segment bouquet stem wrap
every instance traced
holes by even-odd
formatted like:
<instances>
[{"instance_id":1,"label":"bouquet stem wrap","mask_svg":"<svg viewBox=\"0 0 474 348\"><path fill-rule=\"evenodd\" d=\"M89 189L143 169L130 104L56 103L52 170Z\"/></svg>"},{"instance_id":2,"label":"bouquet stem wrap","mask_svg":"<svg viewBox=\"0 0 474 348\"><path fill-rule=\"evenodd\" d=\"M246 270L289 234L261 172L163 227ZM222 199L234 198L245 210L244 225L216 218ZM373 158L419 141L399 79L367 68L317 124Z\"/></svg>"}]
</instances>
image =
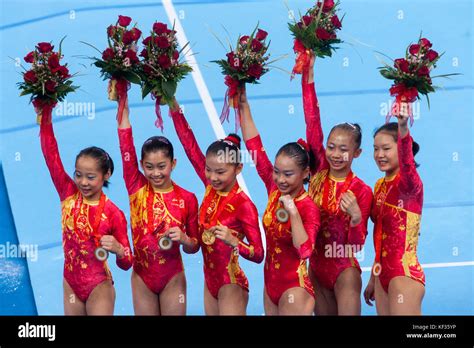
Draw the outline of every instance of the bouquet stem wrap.
<instances>
[{"instance_id":1,"label":"bouquet stem wrap","mask_svg":"<svg viewBox=\"0 0 474 348\"><path fill-rule=\"evenodd\" d=\"M35 109L41 109L41 114L37 114L37 124L40 125L44 122L48 124L52 122L52 111L55 106L56 106L56 102L50 103L46 101L39 99L34 99L32 102Z\"/></svg>"},{"instance_id":2,"label":"bouquet stem wrap","mask_svg":"<svg viewBox=\"0 0 474 348\"><path fill-rule=\"evenodd\" d=\"M161 129L162 133L164 129L164 124L161 112L161 103L162 97L153 93L152 94L152 99L155 100L155 113L157 118L155 121L155 126L160 129Z\"/></svg>"},{"instance_id":3,"label":"bouquet stem wrap","mask_svg":"<svg viewBox=\"0 0 474 348\"><path fill-rule=\"evenodd\" d=\"M229 121L230 106L233 108L236 116L235 119L235 133L240 129L240 115L239 108L238 91L240 84L238 80L234 79L231 76L227 75L225 77L225 83L228 87L225 96L224 101L224 105L221 113L220 120L222 124L225 121Z\"/></svg>"},{"instance_id":4,"label":"bouquet stem wrap","mask_svg":"<svg viewBox=\"0 0 474 348\"><path fill-rule=\"evenodd\" d=\"M296 57L295 65L294 65L291 76L291 81L295 76L295 74L301 74L306 70L307 70L310 63L311 58L310 54L310 50L306 49L305 47L300 40L296 39L295 38L293 49L297 56Z\"/></svg>"},{"instance_id":5,"label":"bouquet stem wrap","mask_svg":"<svg viewBox=\"0 0 474 348\"><path fill-rule=\"evenodd\" d=\"M121 123L124 109L128 98L127 93L128 89L130 88L130 84L127 80L118 78L114 78L109 81L108 95L110 100L114 100L119 102L117 114L117 119L118 123Z\"/></svg>"},{"instance_id":6,"label":"bouquet stem wrap","mask_svg":"<svg viewBox=\"0 0 474 348\"><path fill-rule=\"evenodd\" d=\"M409 116L410 122L410 126L412 126L414 121L411 102L412 103L417 99L418 95L418 90L414 87L407 87L402 84L394 84L390 89L390 94L395 97L395 101L392 106L386 117L386 123L388 123L391 117L399 115L401 108L402 103L408 103L408 109L407 111Z\"/></svg>"}]
</instances>

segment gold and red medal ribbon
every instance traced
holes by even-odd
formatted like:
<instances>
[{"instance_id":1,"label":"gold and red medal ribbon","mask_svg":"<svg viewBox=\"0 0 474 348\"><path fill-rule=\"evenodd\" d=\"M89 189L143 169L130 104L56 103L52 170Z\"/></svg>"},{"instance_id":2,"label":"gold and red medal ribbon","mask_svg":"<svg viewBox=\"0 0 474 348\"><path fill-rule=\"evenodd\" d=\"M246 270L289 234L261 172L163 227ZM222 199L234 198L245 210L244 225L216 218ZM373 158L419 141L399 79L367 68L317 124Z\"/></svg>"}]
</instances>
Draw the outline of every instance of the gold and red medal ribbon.
<instances>
[{"instance_id":1,"label":"gold and red medal ribbon","mask_svg":"<svg viewBox=\"0 0 474 348\"><path fill-rule=\"evenodd\" d=\"M94 217L91 236L94 238L96 246L98 247L100 239L98 235L98 230L103 212L105 207L106 197L104 193L102 193ZM80 212L83 200L83 196L79 193L75 204L73 213L74 217L74 230L78 235L80 240L83 242L88 238L85 235L83 230L79 228L77 223L79 218L87 220L89 216L80 216Z\"/></svg>"}]
</instances>

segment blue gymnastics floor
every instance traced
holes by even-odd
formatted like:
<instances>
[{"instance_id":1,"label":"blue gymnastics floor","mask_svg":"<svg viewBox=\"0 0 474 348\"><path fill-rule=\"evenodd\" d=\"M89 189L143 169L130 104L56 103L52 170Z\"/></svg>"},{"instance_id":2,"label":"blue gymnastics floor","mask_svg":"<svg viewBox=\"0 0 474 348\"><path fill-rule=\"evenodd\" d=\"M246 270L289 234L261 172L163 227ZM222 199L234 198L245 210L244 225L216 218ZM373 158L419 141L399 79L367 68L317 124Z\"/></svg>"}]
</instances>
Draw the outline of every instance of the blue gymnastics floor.
<instances>
[{"instance_id":1,"label":"blue gymnastics floor","mask_svg":"<svg viewBox=\"0 0 474 348\"><path fill-rule=\"evenodd\" d=\"M318 60L316 64L316 81L325 135L335 123L347 121L358 122L364 131L362 156L354 162L354 172L372 187L381 175L372 158L372 131L384 122L384 108L391 99L388 94L389 82L381 77L376 69L380 64L374 51L381 51L394 58L401 56L407 45L418 38L420 31L434 43L434 49L446 52L438 66L438 73L457 72L463 74L451 80L436 81L445 88L431 96L431 110L424 100L415 108L417 120L411 132L422 148L416 160L421 164L419 171L425 185L425 201L418 257L425 266L427 283L423 314L473 314L473 148L473 81L472 56L473 6L471 0L459 0L448 4L444 1L370 0L342 0L342 12L346 14L340 36L345 42L332 59ZM97 69L79 55L95 55L93 50L78 41L86 41L100 48L106 45L105 28L121 14L131 16L145 33L155 20L170 23L161 1L50 1L2 0L0 34L1 42L1 157L10 206L18 240L21 244L38 246L38 260L28 259L22 270L30 274L7 273L8 277L0 282L0 292L3 297L6 284L17 279L27 288L31 279L32 295L25 293L12 300L24 313L62 314L62 279L63 253L61 245L60 205L41 153L33 109L26 98L20 98L15 85L20 79L20 69L9 57L21 59L37 42L53 40L56 45L66 35L63 50L71 71L81 73L74 81L82 88L66 100L70 103L87 103L95 112L67 116L54 114L55 130L65 168L72 174L75 156L82 148L93 145L105 148L115 160L116 170L106 194L129 216L129 203L122 177L115 117L116 104L107 100L107 83L101 80ZM258 21L272 39L271 51L273 55L288 54L288 58L275 64L289 71L294 61L291 36L287 28L288 13L283 0L237 1L176 1L172 3L191 44L204 81L212 97L211 103L220 112L225 91L221 70L209 61L223 57L226 53L208 29L225 36L221 24L231 33L233 43L237 35L250 32ZM288 74L274 70L261 79L261 85L247 87L253 113L269 154L273 156L281 145L305 136L299 77L290 83ZM215 138L207 112L192 77L188 76L179 87L177 96L203 149ZM134 85L129 94L136 147L140 147L146 138L160 133L154 126L154 107L150 99L142 101L138 88ZM202 255L184 255L188 287L188 314L203 314L203 288ZM194 172L176 136L169 118L165 116L165 134L175 145L178 164L173 179L202 198L204 189ZM248 313L258 315L263 314L263 264L256 265L241 259L241 264L249 279L251 289ZM110 261L117 291L116 314L133 314L129 272L122 272ZM264 187L252 166L247 164L242 175L261 215L267 199ZM361 264L369 268L373 259L372 229L371 225ZM295 12L303 11L314 2L290 0L287 5ZM1 301L0 314L17 314ZM363 315L374 315L376 310L363 303ZM227 132L234 131L232 123L223 125ZM370 274L365 270L363 274L364 288Z\"/></svg>"}]
</instances>

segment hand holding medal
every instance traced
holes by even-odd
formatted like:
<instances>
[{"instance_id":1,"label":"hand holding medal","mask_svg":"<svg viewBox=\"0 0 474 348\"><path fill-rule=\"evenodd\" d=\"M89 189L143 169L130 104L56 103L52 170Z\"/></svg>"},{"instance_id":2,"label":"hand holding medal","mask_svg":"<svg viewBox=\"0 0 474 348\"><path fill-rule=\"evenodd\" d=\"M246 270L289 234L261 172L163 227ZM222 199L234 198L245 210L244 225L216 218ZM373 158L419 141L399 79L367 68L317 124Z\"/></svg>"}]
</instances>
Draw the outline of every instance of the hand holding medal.
<instances>
[{"instance_id":1,"label":"hand holding medal","mask_svg":"<svg viewBox=\"0 0 474 348\"><path fill-rule=\"evenodd\" d=\"M215 238L217 238L221 240L227 245L232 246L230 247L235 247L237 246L239 242L238 238L235 237L236 232L235 232L227 227L222 225L218 225L210 228L209 231L215 235Z\"/></svg>"},{"instance_id":2,"label":"hand holding medal","mask_svg":"<svg viewBox=\"0 0 474 348\"><path fill-rule=\"evenodd\" d=\"M99 245L95 250L95 254L96 258L100 261L105 261L108 257L110 252L118 255L119 257L125 253L122 245L118 242L114 236L110 235L105 235L100 238Z\"/></svg>"},{"instance_id":3,"label":"hand holding medal","mask_svg":"<svg viewBox=\"0 0 474 348\"><path fill-rule=\"evenodd\" d=\"M294 213L297 210L293 200L290 195L284 195L279 198L279 201L283 207L277 209L276 214L277 220L282 223L286 223L289 220L290 214Z\"/></svg>"},{"instance_id":4,"label":"hand holding medal","mask_svg":"<svg viewBox=\"0 0 474 348\"><path fill-rule=\"evenodd\" d=\"M355 226L360 222L362 218L362 214L359 206L356 197L352 191L349 190L341 194L340 203L339 201L340 208L344 213L348 214L351 218L351 225Z\"/></svg>"}]
</instances>

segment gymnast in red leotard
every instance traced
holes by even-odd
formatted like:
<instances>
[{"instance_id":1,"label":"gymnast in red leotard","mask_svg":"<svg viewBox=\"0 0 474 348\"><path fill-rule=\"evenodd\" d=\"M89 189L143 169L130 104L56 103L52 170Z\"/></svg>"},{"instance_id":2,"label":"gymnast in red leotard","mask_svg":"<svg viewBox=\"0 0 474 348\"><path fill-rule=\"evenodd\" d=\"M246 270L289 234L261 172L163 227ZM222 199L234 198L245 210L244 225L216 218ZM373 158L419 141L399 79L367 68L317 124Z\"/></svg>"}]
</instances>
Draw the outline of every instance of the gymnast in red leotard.
<instances>
[{"instance_id":1,"label":"gymnast in red leotard","mask_svg":"<svg viewBox=\"0 0 474 348\"><path fill-rule=\"evenodd\" d=\"M237 181L237 175L242 171L242 164L240 160L240 138L236 135L230 135L226 138L212 143L206 151L206 157L201 151L192 131L179 107L176 101L174 106L171 110L171 115L179 138L189 159L206 188L199 214L199 239L203 251L205 284L204 297L205 311L207 315L245 315L248 301L249 283L238 262L238 256L242 255L245 259L258 263L263 260L263 249L258 220L258 213L256 207L240 187ZM244 238L248 240L248 244L244 242Z\"/></svg>"},{"instance_id":2,"label":"gymnast in red leotard","mask_svg":"<svg viewBox=\"0 0 474 348\"><path fill-rule=\"evenodd\" d=\"M90 147L82 150L76 158L74 179L70 178L64 169L59 153L51 121L51 114L47 115L43 114L40 129L41 148L55 187L59 195L61 203L63 246L65 259L64 264L64 310L66 315L112 315L114 310L115 294L112 278L107 262L103 256L110 252L116 254L116 263L121 269L128 270L132 264L132 258L127 233L127 223L123 213L102 191L103 186L107 187L109 179L113 172L113 163L107 152L97 147ZM37 114L43 112L37 108Z\"/></svg>"},{"instance_id":3,"label":"gymnast in red leotard","mask_svg":"<svg viewBox=\"0 0 474 348\"><path fill-rule=\"evenodd\" d=\"M270 161L263 147L261 139L252 117L244 86L239 91L239 110L241 117L242 132L248 149L251 153L259 175L264 182L268 195L268 203L263 218L263 225L266 233L267 249L264 272L265 282L264 300L265 314L270 315L311 315L314 307L314 291L307 272L307 260L313 252L314 245L320 222L319 210L304 189L304 184L310 173L311 158L307 144L302 140L284 145L277 153L274 166Z\"/></svg>"},{"instance_id":4,"label":"gymnast in red leotard","mask_svg":"<svg viewBox=\"0 0 474 348\"><path fill-rule=\"evenodd\" d=\"M119 119L118 129L120 148L122 156L124 178L129 197L134 253L134 260L132 276L132 289L135 315L186 315L186 282L183 263L180 252L181 244L185 253L196 253L199 249L197 234L198 203L194 194L182 188L171 180L171 174L176 165L172 144L164 137L150 137L142 146L140 165L143 169L144 175L139 170L129 117L128 100L124 98L118 102L123 104L123 112Z\"/></svg>"},{"instance_id":5,"label":"gymnast in red leotard","mask_svg":"<svg viewBox=\"0 0 474 348\"><path fill-rule=\"evenodd\" d=\"M328 136L326 149L324 146L319 107L314 84L314 55L311 55L308 67L304 69L302 79L303 101L307 138L310 148L316 159L317 164L312 176L309 188L309 194L321 211L321 229L317 237L315 251L310 259L310 275L316 294L315 314L320 315L360 315L361 311L360 297L362 284L361 269L355 255L363 249L367 232L367 225L372 203L372 192L370 187L354 174L351 169L352 161L361 155L362 132L358 124L342 123L333 127Z\"/></svg>"},{"instance_id":6,"label":"gymnast in red leotard","mask_svg":"<svg viewBox=\"0 0 474 348\"><path fill-rule=\"evenodd\" d=\"M421 315L421 305L425 290L425 275L417 257L417 251L423 201L423 184L417 171L414 157L419 150L418 144L413 141L407 126L408 117L407 104L403 103L398 117L398 123L389 123L382 126L374 133L374 158L380 170L385 172L385 177L378 180L374 190L374 202L371 217L374 222L374 242L376 254L372 274L364 294L366 302L371 305L371 300L375 299L378 315Z\"/></svg>"}]
</instances>

